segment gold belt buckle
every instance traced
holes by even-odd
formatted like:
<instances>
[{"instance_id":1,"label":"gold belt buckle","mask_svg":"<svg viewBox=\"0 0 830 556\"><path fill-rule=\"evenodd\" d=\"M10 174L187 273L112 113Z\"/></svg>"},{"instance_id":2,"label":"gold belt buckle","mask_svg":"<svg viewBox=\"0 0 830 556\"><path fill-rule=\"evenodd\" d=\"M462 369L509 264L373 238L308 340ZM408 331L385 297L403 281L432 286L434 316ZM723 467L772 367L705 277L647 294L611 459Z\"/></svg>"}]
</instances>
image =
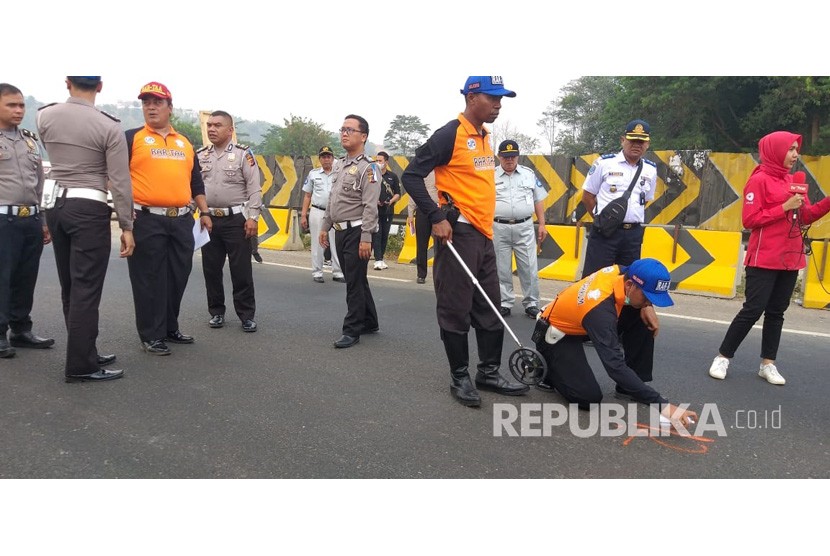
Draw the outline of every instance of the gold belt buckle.
<instances>
[{"instance_id":1,"label":"gold belt buckle","mask_svg":"<svg viewBox=\"0 0 830 556\"><path fill-rule=\"evenodd\" d=\"M166 214L169 217L174 217L178 216L178 208L172 207L171 207L167 209Z\"/></svg>"},{"instance_id":2,"label":"gold belt buckle","mask_svg":"<svg viewBox=\"0 0 830 556\"><path fill-rule=\"evenodd\" d=\"M334 225L333 226L336 231L342 231L342 226L338 223L334 223Z\"/></svg>"},{"instance_id":3,"label":"gold belt buckle","mask_svg":"<svg viewBox=\"0 0 830 556\"><path fill-rule=\"evenodd\" d=\"M18 216L21 217L26 217L30 216L30 210L28 206L23 206L19 208L18 212Z\"/></svg>"},{"instance_id":4,"label":"gold belt buckle","mask_svg":"<svg viewBox=\"0 0 830 556\"><path fill-rule=\"evenodd\" d=\"M215 209L213 212L214 216L220 217L224 217L225 215L225 214L224 210L220 209Z\"/></svg>"}]
</instances>

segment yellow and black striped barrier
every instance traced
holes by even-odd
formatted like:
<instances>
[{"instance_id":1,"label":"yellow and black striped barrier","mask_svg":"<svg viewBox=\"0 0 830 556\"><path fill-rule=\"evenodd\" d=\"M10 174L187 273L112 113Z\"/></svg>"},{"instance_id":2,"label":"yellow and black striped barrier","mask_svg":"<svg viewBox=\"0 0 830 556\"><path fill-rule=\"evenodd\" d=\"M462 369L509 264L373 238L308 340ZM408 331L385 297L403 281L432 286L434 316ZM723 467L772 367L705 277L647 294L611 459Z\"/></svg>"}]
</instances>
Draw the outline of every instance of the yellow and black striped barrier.
<instances>
[{"instance_id":1,"label":"yellow and black striped barrier","mask_svg":"<svg viewBox=\"0 0 830 556\"><path fill-rule=\"evenodd\" d=\"M737 286L740 282L742 269L742 253L741 232L723 232L672 227L646 226L641 256L658 259L667 267L671 274L671 291L730 298L735 297Z\"/></svg>"},{"instance_id":2,"label":"yellow and black striped barrier","mask_svg":"<svg viewBox=\"0 0 830 556\"><path fill-rule=\"evenodd\" d=\"M811 249L812 253L807 259L807 264L803 279L803 307L810 308L826 309L830 308L830 267L830 252L830 239L811 241Z\"/></svg>"}]
</instances>

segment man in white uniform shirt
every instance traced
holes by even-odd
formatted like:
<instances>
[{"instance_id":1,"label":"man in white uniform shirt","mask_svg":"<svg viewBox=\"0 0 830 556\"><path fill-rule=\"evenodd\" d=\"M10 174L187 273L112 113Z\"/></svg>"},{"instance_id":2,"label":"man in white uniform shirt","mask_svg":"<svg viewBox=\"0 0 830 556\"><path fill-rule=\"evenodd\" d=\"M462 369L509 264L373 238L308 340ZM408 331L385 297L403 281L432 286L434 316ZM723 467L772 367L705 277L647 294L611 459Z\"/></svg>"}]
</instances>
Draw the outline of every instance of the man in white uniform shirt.
<instances>
[{"instance_id":1,"label":"man in white uniform shirt","mask_svg":"<svg viewBox=\"0 0 830 556\"><path fill-rule=\"evenodd\" d=\"M653 200L656 186L657 168L655 163L644 158L650 143L650 128L648 123L642 120L633 120L627 124L621 140L622 148L619 153L602 155L591 167L583 185L583 204L591 215L599 214L609 202L623 196L631 184L639 166L642 166L628 201L628 206L623 225L609 237L603 237L597 229L592 229L587 244L582 276L585 277L602 268L616 264L626 266L641 258L641 248L644 234L645 208L646 203Z\"/></svg>"},{"instance_id":2,"label":"man in white uniform shirt","mask_svg":"<svg viewBox=\"0 0 830 556\"><path fill-rule=\"evenodd\" d=\"M304 196L301 217L301 224L303 228L308 230L312 239L311 243L312 261L312 277L315 282L323 283L324 249L317 240L319 234L321 221L324 216L330 193L334 159L334 154L330 146L323 146L318 153L321 166L310 171L303 186ZM336 252L332 248L331 255L333 280L337 282L346 282L339 263ZM329 244L334 245L334 229L329 231Z\"/></svg>"},{"instance_id":3,"label":"man in white uniform shirt","mask_svg":"<svg viewBox=\"0 0 830 556\"><path fill-rule=\"evenodd\" d=\"M495 171L496 201L495 215L493 227L494 240L500 286L501 312L502 316L509 316L515 300L512 271L512 259L515 254L517 271L524 296L522 302L526 316L533 318L539 313L539 297L537 247L546 237L545 221L543 201L547 195L547 191L530 168L518 164L519 148L516 141L506 140L499 145L498 154L500 165ZM536 232L532 217L535 212L539 226Z\"/></svg>"}]
</instances>

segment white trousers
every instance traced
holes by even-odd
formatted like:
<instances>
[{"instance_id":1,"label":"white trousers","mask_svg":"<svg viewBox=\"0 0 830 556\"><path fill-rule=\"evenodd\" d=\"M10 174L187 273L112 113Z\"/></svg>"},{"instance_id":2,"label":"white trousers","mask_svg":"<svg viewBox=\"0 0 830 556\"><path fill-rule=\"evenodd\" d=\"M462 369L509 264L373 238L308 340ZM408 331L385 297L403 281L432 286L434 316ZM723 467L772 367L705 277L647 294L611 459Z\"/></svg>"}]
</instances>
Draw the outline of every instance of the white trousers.
<instances>
[{"instance_id":1,"label":"white trousers","mask_svg":"<svg viewBox=\"0 0 830 556\"><path fill-rule=\"evenodd\" d=\"M312 277L323 277L324 248L319 244L319 235L321 227L321 223L324 216L324 211L312 206L310 207L309 222L309 230L311 237ZM331 247L332 273L334 277L343 277L343 273L341 269L334 245L334 228L329 231L329 243Z\"/></svg>"},{"instance_id":2,"label":"white trousers","mask_svg":"<svg viewBox=\"0 0 830 556\"><path fill-rule=\"evenodd\" d=\"M530 219L524 222L516 224L503 224L494 222L493 226L494 236L494 243L500 286L501 306L510 308L514 305L515 299L512 270L512 257L515 253L517 272L524 297L522 301L524 308L531 306L539 307L539 298L538 269L535 231L533 221Z\"/></svg>"}]
</instances>

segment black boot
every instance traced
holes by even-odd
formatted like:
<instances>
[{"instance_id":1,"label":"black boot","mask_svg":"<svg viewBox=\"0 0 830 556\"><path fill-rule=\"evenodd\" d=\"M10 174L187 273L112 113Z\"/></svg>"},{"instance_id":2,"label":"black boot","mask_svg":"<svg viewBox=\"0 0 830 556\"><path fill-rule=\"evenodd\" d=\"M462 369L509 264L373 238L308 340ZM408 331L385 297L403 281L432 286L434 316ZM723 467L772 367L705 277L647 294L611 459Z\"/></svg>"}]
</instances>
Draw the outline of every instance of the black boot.
<instances>
[{"instance_id":1,"label":"black boot","mask_svg":"<svg viewBox=\"0 0 830 556\"><path fill-rule=\"evenodd\" d=\"M511 396L523 395L529 391L529 386L521 384L514 384L504 379L499 372L501 360L504 331L503 329L491 331L476 329L477 344L479 357L478 371L475 380L475 384L479 389L491 391L501 394Z\"/></svg>"},{"instance_id":2,"label":"black boot","mask_svg":"<svg viewBox=\"0 0 830 556\"><path fill-rule=\"evenodd\" d=\"M481 400L479 394L470 380L468 365L469 359L467 334L459 334L446 331L442 329L441 336L450 366L452 383L450 389L451 394L463 405L473 407L480 407Z\"/></svg>"}]
</instances>

